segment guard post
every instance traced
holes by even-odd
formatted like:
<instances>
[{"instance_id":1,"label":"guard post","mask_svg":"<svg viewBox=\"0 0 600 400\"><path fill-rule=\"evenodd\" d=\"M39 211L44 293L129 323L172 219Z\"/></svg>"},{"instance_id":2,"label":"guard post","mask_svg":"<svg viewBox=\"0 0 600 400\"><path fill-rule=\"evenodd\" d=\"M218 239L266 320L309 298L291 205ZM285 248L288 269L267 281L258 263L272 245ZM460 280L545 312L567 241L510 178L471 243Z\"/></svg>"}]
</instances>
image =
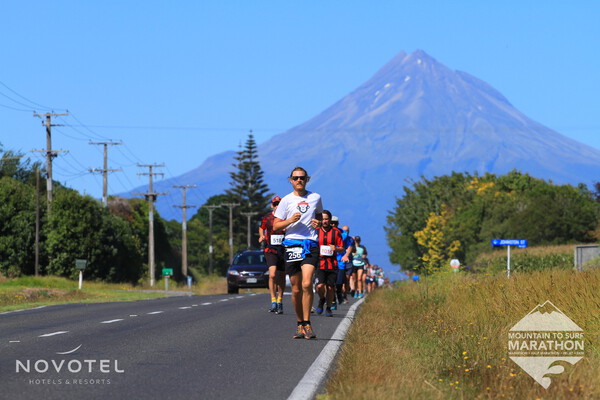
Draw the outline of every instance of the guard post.
<instances>
[{"instance_id":1,"label":"guard post","mask_svg":"<svg viewBox=\"0 0 600 400\"><path fill-rule=\"evenodd\" d=\"M507 246L507 277L510 277L510 247L514 245L520 248L527 248L528 244L527 239L491 239L491 243L493 247L500 246Z\"/></svg>"},{"instance_id":2,"label":"guard post","mask_svg":"<svg viewBox=\"0 0 600 400\"><path fill-rule=\"evenodd\" d=\"M83 289L82 288L83 272L85 269L87 264L87 260L85 259L76 259L75 262L76 269L80 270L79 271L79 290Z\"/></svg>"}]
</instances>

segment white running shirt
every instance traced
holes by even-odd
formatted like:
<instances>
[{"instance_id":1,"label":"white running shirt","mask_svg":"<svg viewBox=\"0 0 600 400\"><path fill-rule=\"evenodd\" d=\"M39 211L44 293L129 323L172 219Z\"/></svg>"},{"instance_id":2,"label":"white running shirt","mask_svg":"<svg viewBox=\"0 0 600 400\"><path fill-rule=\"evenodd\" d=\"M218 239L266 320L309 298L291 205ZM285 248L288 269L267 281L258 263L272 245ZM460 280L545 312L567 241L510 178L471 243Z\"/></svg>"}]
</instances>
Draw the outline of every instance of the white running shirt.
<instances>
[{"instance_id":1,"label":"white running shirt","mask_svg":"<svg viewBox=\"0 0 600 400\"><path fill-rule=\"evenodd\" d=\"M301 240L305 239L318 240L318 230L312 227L311 222L317 213L321 213L323 209L321 198L319 194L313 192L307 191L305 196L297 196L293 192L283 197L274 215L277 218L284 220L289 219L295 212L300 212L301 216L300 220L288 226L285 233L285 238L293 240Z\"/></svg>"}]
</instances>

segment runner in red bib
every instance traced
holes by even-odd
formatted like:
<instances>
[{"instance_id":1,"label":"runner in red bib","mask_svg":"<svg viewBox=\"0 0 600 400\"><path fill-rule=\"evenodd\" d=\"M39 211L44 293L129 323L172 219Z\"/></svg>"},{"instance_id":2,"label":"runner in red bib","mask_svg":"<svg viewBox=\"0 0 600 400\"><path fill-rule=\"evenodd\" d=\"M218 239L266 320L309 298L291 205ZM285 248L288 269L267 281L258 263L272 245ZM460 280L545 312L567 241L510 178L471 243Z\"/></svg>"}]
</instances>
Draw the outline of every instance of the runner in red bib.
<instances>
[{"instance_id":1,"label":"runner in red bib","mask_svg":"<svg viewBox=\"0 0 600 400\"><path fill-rule=\"evenodd\" d=\"M333 316L331 308L335 293L335 288L338 272L338 268L337 253L342 252L345 250L340 230L331 225L332 214L327 210L323 210L322 215L322 226L319 230L318 242L320 251L319 264L318 268L316 272L317 285L316 289L319 296L319 301L316 310L317 314L322 314L325 303L327 304L325 314L328 318Z\"/></svg>"}]
</instances>

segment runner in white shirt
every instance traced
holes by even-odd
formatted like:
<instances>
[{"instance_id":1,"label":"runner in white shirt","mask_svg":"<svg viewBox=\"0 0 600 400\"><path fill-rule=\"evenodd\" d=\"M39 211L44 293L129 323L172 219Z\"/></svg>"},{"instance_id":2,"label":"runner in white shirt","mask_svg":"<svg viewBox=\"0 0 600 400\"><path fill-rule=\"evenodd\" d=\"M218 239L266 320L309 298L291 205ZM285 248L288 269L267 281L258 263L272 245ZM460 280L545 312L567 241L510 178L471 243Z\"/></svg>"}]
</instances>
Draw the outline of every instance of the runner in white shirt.
<instances>
[{"instance_id":1,"label":"runner in white shirt","mask_svg":"<svg viewBox=\"0 0 600 400\"><path fill-rule=\"evenodd\" d=\"M319 263L318 231L321 225L321 215L323 208L320 195L306 190L306 186L310 178L303 167L297 167L292 170L289 180L293 188L293 192L283 197L275 213L273 229L277 231L285 229L285 238L284 242L286 263L285 268L292 286L292 302L297 318L297 329L294 338L301 338L312 339L317 338L310 323L310 312L314 296L312 284L315 267Z\"/></svg>"}]
</instances>

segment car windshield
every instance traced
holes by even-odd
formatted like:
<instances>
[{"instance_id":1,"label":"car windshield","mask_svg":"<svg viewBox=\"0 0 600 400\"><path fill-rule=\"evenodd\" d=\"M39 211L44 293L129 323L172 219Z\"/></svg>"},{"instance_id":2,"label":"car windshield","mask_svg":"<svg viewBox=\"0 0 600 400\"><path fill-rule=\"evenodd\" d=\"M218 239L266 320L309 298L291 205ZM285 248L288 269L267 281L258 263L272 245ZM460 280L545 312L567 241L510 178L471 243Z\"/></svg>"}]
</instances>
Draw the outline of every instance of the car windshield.
<instances>
[{"instance_id":1,"label":"car windshield","mask_svg":"<svg viewBox=\"0 0 600 400\"><path fill-rule=\"evenodd\" d=\"M261 252L257 254L240 254L236 257L234 261L234 265L252 265L263 264L265 263L264 256Z\"/></svg>"}]
</instances>

